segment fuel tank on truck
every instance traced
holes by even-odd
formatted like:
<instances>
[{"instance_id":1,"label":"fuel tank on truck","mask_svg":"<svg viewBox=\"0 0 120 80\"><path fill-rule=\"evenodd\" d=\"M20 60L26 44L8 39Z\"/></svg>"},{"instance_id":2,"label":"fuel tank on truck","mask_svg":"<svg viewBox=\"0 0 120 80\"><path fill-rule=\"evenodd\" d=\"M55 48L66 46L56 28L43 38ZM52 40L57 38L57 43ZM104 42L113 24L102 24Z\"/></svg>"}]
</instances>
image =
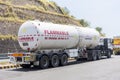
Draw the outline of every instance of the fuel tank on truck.
<instances>
[{"instance_id":1,"label":"fuel tank on truck","mask_svg":"<svg viewBox=\"0 0 120 80\"><path fill-rule=\"evenodd\" d=\"M21 25L21 26L18 33L18 40L21 47L22 48L25 50L30 51L40 50L47 49L60 49L77 48L91 47L90 48L97 46L95 45L98 45L99 39L99 34L96 30L88 28L84 28L75 26L71 26L67 25L56 24L45 22L41 22L37 20L33 21L27 21Z\"/></svg>"},{"instance_id":2,"label":"fuel tank on truck","mask_svg":"<svg viewBox=\"0 0 120 80\"><path fill-rule=\"evenodd\" d=\"M86 27L79 27L78 31L79 33L80 38L79 43L79 48L87 48L91 49L96 47L98 44L99 46L100 36L99 32L92 28Z\"/></svg>"},{"instance_id":3,"label":"fuel tank on truck","mask_svg":"<svg viewBox=\"0 0 120 80\"><path fill-rule=\"evenodd\" d=\"M33 51L39 49L39 50L46 49L60 49L73 48L77 46L79 39L79 35L76 29L75 28L75 27L64 25L50 23L37 21L36 20L34 21L28 21L22 24L19 30L18 35L18 40L21 47L22 48L25 50Z\"/></svg>"}]
</instances>

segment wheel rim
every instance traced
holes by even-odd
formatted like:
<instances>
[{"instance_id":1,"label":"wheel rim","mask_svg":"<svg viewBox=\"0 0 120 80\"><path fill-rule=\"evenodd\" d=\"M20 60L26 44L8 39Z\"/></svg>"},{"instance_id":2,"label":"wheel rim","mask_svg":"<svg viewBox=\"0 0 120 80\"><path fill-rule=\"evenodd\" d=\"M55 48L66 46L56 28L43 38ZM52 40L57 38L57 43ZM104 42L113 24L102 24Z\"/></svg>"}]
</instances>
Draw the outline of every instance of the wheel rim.
<instances>
[{"instance_id":1,"label":"wheel rim","mask_svg":"<svg viewBox=\"0 0 120 80\"><path fill-rule=\"evenodd\" d=\"M43 68L47 68L49 65L49 61L47 56L43 56L41 59L40 63L41 62L40 64L42 69Z\"/></svg>"},{"instance_id":2,"label":"wheel rim","mask_svg":"<svg viewBox=\"0 0 120 80\"><path fill-rule=\"evenodd\" d=\"M66 65L68 61L68 59L67 55L63 55L61 59L61 65Z\"/></svg>"},{"instance_id":3,"label":"wheel rim","mask_svg":"<svg viewBox=\"0 0 120 80\"><path fill-rule=\"evenodd\" d=\"M51 61L53 67L55 67L59 66L59 59L57 55L53 55Z\"/></svg>"},{"instance_id":4,"label":"wheel rim","mask_svg":"<svg viewBox=\"0 0 120 80\"><path fill-rule=\"evenodd\" d=\"M96 54L94 52L93 56L93 60L96 60L97 58Z\"/></svg>"},{"instance_id":5,"label":"wheel rim","mask_svg":"<svg viewBox=\"0 0 120 80\"><path fill-rule=\"evenodd\" d=\"M108 58L112 57L111 56L111 54L109 50L107 57Z\"/></svg>"},{"instance_id":6,"label":"wheel rim","mask_svg":"<svg viewBox=\"0 0 120 80\"><path fill-rule=\"evenodd\" d=\"M101 53L99 53L98 56L98 60L101 59Z\"/></svg>"},{"instance_id":7,"label":"wheel rim","mask_svg":"<svg viewBox=\"0 0 120 80\"><path fill-rule=\"evenodd\" d=\"M47 60L45 58L42 63L43 66L47 66Z\"/></svg>"}]
</instances>

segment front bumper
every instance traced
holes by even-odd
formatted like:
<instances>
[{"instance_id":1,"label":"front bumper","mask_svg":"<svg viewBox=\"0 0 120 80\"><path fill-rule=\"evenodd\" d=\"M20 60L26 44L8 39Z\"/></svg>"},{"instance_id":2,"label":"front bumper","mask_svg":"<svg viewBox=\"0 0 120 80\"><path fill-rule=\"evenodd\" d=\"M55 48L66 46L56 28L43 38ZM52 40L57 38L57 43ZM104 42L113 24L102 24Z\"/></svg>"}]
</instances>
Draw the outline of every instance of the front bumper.
<instances>
[{"instance_id":1,"label":"front bumper","mask_svg":"<svg viewBox=\"0 0 120 80\"><path fill-rule=\"evenodd\" d=\"M28 57L25 56L23 57L15 57L11 56L9 57L10 61L8 62L15 64L30 64L30 57L26 56Z\"/></svg>"}]
</instances>

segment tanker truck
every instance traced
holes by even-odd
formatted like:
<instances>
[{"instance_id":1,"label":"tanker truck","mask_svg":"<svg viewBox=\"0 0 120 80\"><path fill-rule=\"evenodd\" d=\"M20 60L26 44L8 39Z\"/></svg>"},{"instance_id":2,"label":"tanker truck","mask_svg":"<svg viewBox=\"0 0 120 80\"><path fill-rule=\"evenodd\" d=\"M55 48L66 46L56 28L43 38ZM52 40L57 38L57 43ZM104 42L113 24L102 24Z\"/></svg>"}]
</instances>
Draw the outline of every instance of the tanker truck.
<instances>
[{"instance_id":1,"label":"tanker truck","mask_svg":"<svg viewBox=\"0 0 120 80\"><path fill-rule=\"evenodd\" d=\"M18 34L18 41L20 45L20 47L25 51L23 52L17 52L8 54L10 59L10 62L16 64L20 64L22 68L30 68L31 66L38 67L44 69L50 67L50 66L55 67L67 65L68 61L69 58L73 58L77 60L75 61L78 61L82 59L91 60L97 60L101 59L102 56L107 56L107 58L110 58L112 53L112 48L111 50L108 46L109 39L105 38L106 39L101 39L99 34L95 29L75 26L58 24L55 24L47 22L41 22L38 20L34 20L32 21L27 21L22 24L19 29ZM101 41L101 45L100 43Z\"/></svg>"}]
</instances>

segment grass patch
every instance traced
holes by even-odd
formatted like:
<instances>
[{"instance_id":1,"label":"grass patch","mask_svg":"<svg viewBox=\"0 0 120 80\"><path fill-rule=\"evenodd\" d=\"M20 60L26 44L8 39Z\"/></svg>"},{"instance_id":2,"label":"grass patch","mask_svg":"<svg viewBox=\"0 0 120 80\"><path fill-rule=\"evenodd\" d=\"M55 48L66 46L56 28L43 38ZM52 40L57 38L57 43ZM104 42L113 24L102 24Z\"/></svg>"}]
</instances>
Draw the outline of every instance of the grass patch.
<instances>
[{"instance_id":1,"label":"grass patch","mask_svg":"<svg viewBox=\"0 0 120 80\"><path fill-rule=\"evenodd\" d=\"M41 13L48 14L48 17L50 15L63 17L72 19L73 20L77 23L78 23L78 21L74 19L74 18L69 15L65 14L65 13L62 9L61 7L60 10L64 13L52 12L47 9L50 5L54 10L58 11L57 10L57 8L60 6L56 6L58 5L54 2L46 0L38 0L38 2L42 3L42 6L31 5L27 4L23 6L20 6L11 4L11 1L8 1L0 0L0 4L3 4L8 6L7 12L6 12L4 17L0 16L0 21L5 21L18 22L22 23L29 19L33 19L32 20L36 18L32 17L35 15L28 16L30 17L26 16L24 17L26 18L22 17L24 18L19 18L17 14L16 15L16 11L15 13L13 9L16 8L17 10L21 10L22 12L22 10L25 11L26 10L37 11ZM23 14L24 15L27 15L25 14L24 13L23 11Z\"/></svg>"},{"instance_id":2,"label":"grass patch","mask_svg":"<svg viewBox=\"0 0 120 80\"><path fill-rule=\"evenodd\" d=\"M11 2L10 1L6 1L0 0L0 4L10 5L9 6L8 11L9 11L14 10L11 8L15 8L13 7L17 8L30 10L37 11L49 14L51 14L64 17L71 17L69 15L65 15L55 12L51 12L47 10L47 6L50 5L54 8L58 6L54 3L54 2L46 0L39 0L44 6L44 7L32 5L27 4L23 6L20 6L11 4ZM11 16L16 16L16 14L12 11L12 13L8 13L10 12L6 13L6 16L10 15ZM9 19L12 20L14 19ZM45 9L45 7L46 7L46 8Z\"/></svg>"},{"instance_id":3,"label":"grass patch","mask_svg":"<svg viewBox=\"0 0 120 80\"><path fill-rule=\"evenodd\" d=\"M32 15L27 13L20 9L19 9L15 11L17 17L22 20L34 20L35 18L36 17Z\"/></svg>"},{"instance_id":4,"label":"grass patch","mask_svg":"<svg viewBox=\"0 0 120 80\"><path fill-rule=\"evenodd\" d=\"M43 6L46 11L49 10L47 8L48 4L48 0L37 0L42 3Z\"/></svg>"},{"instance_id":5,"label":"grass patch","mask_svg":"<svg viewBox=\"0 0 120 80\"><path fill-rule=\"evenodd\" d=\"M42 10L38 8L35 8L38 6L34 7L36 6L29 8L29 5L23 6L18 6L14 5L15 8L25 9L30 10L37 11L49 14L51 14L59 16L69 17L70 16L63 15L59 13L55 12L53 12Z\"/></svg>"},{"instance_id":6,"label":"grass patch","mask_svg":"<svg viewBox=\"0 0 120 80\"><path fill-rule=\"evenodd\" d=\"M11 64L7 61L2 61L4 62L0 62L0 66L1 65Z\"/></svg>"},{"instance_id":7,"label":"grass patch","mask_svg":"<svg viewBox=\"0 0 120 80\"><path fill-rule=\"evenodd\" d=\"M7 18L3 17L0 17L0 21L9 21L14 22L18 22L22 23L26 21L27 20L22 20L16 17L5 17Z\"/></svg>"},{"instance_id":8,"label":"grass patch","mask_svg":"<svg viewBox=\"0 0 120 80\"><path fill-rule=\"evenodd\" d=\"M8 34L9 35L0 35L0 39L4 41L4 40L8 39L17 40L17 36Z\"/></svg>"},{"instance_id":9,"label":"grass patch","mask_svg":"<svg viewBox=\"0 0 120 80\"><path fill-rule=\"evenodd\" d=\"M56 10L56 9L57 5L56 7L55 2L50 1L49 4L52 8Z\"/></svg>"},{"instance_id":10,"label":"grass patch","mask_svg":"<svg viewBox=\"0 0 120 80\"><path fill-rule=\"evenodd\" d=\"M35 10L33 9L37 10L40 10L45 11L45 9L43 7L39 6L31 5L27 4L23 7L25 8L29 8L31 10Z\"/></svg>"},{"instance_id":11,"label":"grass patch","mask_svg":"<svg viewBox=\"0 0 120 80\"><path fill-rule=\"evenodd\" d=\"M8 1L0 0L0 4L6 5L10 6L8 5L12 5L11 2L12 1Z\"/></svg>"}]
</instances>

